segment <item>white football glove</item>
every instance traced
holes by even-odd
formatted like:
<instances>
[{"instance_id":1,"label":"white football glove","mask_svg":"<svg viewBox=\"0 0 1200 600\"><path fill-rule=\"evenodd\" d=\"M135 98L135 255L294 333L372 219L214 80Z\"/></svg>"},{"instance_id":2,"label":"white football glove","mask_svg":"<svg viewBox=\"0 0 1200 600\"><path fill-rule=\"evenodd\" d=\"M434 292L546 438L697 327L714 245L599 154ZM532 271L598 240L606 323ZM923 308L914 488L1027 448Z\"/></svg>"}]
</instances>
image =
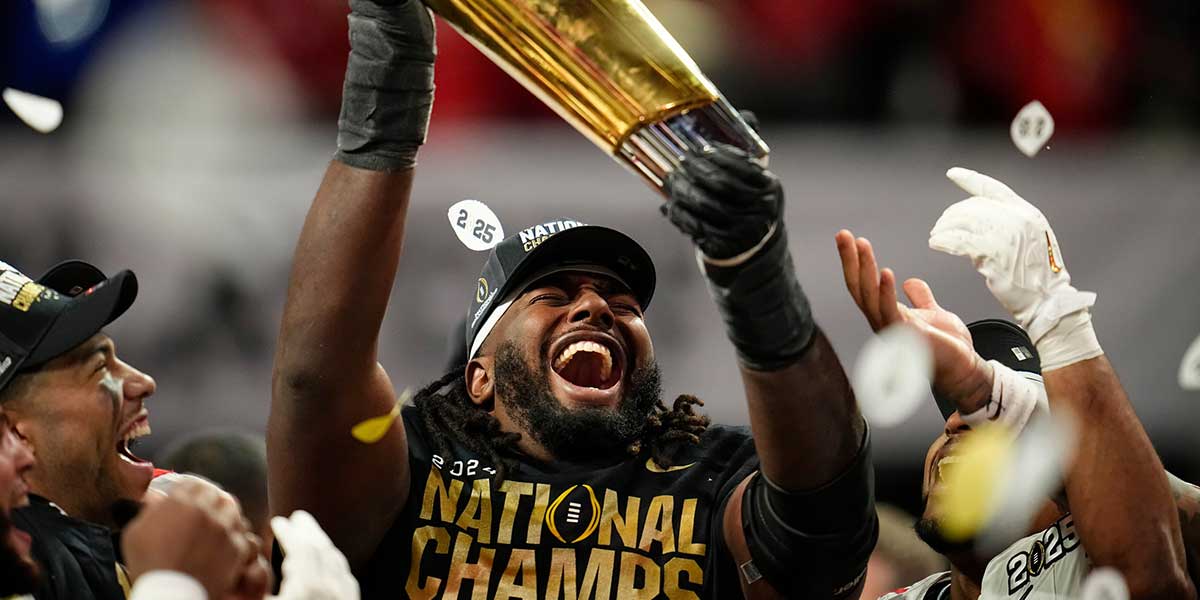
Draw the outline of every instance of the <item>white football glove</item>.
<instances>
[{"instance_id":1,"label":"white football glove","mask_svg":"<svg viewBox=\"0 0 1200 600\"><path fill-rule=\"evenodd\" d=\"M970 258L995 297L1030 335L1042 356L1043 369L1053 369L1102 354L1091 328L1088 310L1096 301L1096 293L1079 291L1070 284L1070 276L1053 230L1042 212L997 180L972 170L956 167L947 171L947 177L972 196L947 208L930 232L929 246L934 250Z\"/></svg>"},{"instance_id":2,"label":"white football glove","mask_svg":"<svg viewBox=\"0 0 1200 600\"><path fill-rule=\"evenodd\" d=\"M271 519L272 529L284 553L280 594L272 598L279 600L359 600L360 592L358 582L352 574L347 559L335 546L310 513L298 509L288 518L277 516Z\"/></svg>"}]
</instances>

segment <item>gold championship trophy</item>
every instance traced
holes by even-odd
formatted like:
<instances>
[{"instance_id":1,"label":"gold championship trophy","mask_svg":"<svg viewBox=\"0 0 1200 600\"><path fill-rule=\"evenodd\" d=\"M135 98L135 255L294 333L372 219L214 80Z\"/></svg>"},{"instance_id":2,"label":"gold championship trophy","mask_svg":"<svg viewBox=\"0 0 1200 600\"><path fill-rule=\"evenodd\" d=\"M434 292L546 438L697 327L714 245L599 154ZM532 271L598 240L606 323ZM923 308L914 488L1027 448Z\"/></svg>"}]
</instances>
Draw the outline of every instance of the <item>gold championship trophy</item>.
<instances>
[{"instance_id":1,"label":"gold championship trophy","mask_svg":"<svg viewBox=\"0 0 1200 600\"><path fill-rule=\"evenodd\" d=\"M496 63L558 113L586 137L660 190L668 173L674 169L687 149L700 149L717 142L733 145L765 161L769 148L732 107L640 0L424 0L426 4Z\"/></svg>"}]
</instances>

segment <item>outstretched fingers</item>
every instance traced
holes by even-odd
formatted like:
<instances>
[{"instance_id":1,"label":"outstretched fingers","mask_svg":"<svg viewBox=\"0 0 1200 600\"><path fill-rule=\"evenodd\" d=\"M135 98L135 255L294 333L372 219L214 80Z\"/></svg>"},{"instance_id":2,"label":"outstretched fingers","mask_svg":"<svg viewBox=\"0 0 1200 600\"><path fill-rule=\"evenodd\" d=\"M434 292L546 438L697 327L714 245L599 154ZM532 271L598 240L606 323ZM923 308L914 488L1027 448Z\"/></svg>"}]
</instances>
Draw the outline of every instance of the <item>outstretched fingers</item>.
<instances>
[{"instance_id":1,"label":"outstretched fingers","mask_svg":"<svg viewBox=\"0 0 1200 600\"><path fill-rule=\"evenodd\" d=\"M862 300L860 307L874 330L878 331L881 327L882 316L879 306L879 283L880 277L876 261L870 241L860 236L856 241L856 245L859 258L859 283Z\"/></svg>"},{"instance_id":2,"label":"outstretched fingers","mask_svg":"<svg viewBox=\"0 0 1200 600\"><path fill-rule=\"evenodd\" d=\"M929 285L923 280L918 278L910 278L904 282L903 286L905 293L913 307L920 309L933 309L940 308Z\"/></svg>"},{"instance_id":3,"label":"outstretched fingers","mask_svg":"<svg viewBox=\"0 0 1200 600\"><path fill-rule=\"evenodd\" d=\"M960 188L973 196L987 197L999 200L1010 201L1014 199L1020 200L1019 196L1005 184L989 176L970 169L959 167L953 167L947 171L946 176Z\"/></svg>"},{"instance_id":4,"label":"outstretched fingers","mask_svg":"<svg viewBox=\"0 0 1200 600\"><path fill-rule=\"evenodd\" d=\"M906 321L905 307L897 301L896 280L894 272L888 268L884 268L881 273L880 282L880 301L881 327L885 327Z\"/></svg>"},{"instance_id":5,"label":"outstretched fingers","mask_svg":"<svg viewBox=\"0 0 1200 600\"><path fill-rule=\"evenodd\" d=\"M849 230L842 229L834 237L841 261L844 280L847 290L857 306L862 307L859 289L859 277L858 273L859 263L855 238Z\"/></svg>"}]
</instances>

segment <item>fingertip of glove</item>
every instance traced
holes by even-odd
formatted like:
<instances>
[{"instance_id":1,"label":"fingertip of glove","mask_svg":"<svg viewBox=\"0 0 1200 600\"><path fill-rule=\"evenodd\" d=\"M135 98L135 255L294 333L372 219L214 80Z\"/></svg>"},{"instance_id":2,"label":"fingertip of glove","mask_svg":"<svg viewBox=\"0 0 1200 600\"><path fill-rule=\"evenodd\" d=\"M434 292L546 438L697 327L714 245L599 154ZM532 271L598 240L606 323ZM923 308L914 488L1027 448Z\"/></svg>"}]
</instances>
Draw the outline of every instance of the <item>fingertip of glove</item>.
<instances>
[{"instance_id":1,"label":"fingertip of glove","mask_svg":"<svg viewBox=\"0 0 1200 600\"><path fill-rule=\"evenodd\" d=\"M969 169L957 166L956 166L946 170L946 177L951 180L957 182L963 178L968 177L976 172Z\"/></svg>"}]
</instances>

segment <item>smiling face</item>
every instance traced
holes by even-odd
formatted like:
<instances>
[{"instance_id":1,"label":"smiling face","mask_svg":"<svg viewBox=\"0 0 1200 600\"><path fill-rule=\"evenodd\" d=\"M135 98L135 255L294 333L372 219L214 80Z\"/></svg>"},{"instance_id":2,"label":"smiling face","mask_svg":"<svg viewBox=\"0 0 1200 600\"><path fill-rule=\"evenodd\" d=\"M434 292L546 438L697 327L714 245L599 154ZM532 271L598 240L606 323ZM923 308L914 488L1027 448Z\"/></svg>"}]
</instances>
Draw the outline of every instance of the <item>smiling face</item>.
<instances>
[{"instance_id":1,"label":"smiling face","mask_svg":"<svg viewBox=\"0 0 1200 600\"><path fill-rule=\"evenodd\" d=\"M111 509L119 499L140 500L153 476L153 465L134 457L128 448L129 442L150 432L148 412L143 402L156 390L153 379L117 358L113 341L101 332L66 354L47 363L31 376L27 392L8 402L5 408L18 433L33 449L37 464L27 477L32 491L56 503L70 515L101 524L112 525Z\"/></svg>"},{"instance_id":2,"label":"smiling face","mask_svg":"<svg viewBox=\"0 0 1200 600\"><path fill-rule=\"evenodd\" d=\"M38 576L38 568L31 555L31 536L12 525L11 516L14 509L28 504L28 484L24 481L34 464L33 454L29 448L18 436L4 413L0 410L0 596L29 593L35 588Z\"/></svg>"},{"instance_id":3,"label":"smiling face","mask_svg":"<svg viewBox=\"0 0 1200 600\"><path fill-rule=\"evenodd\" d=\"M571 439L571 432L592 439L603 433L610 446L625 442L640 432L641 423L659 398L658 376L651 341L635 296L614 278L583 272L561 272L536 280L519 295L484 342L479 356L467 365L468 390L474 402L492 411L506 430L528 433L550 454L561 458L565 452L584 452L589 443L559 444L548 437Z\"/></svg>"},{"instance_id":4,"label":"smiling face","mask_svg":"<svg viewBox=\"0 0 1200 600\"><path fill-rule=\"evenodd\" d=\"M979 558L985 562L992 557L983 555L971 540L964 542L953 542L946 539L939 532L937 524L940 517L930 501L944 492L944 476L946 469L960 460L955 454L955 449L972 431L970 427L961 417L960 413L956 411L947 419L943 432L933 442L927 451L924 463L922 486L923 512L915 527L917 535L935 551L948 557L953 564L973 563ZM1026 531L1026 535L1043 530L1064 514L1052 499L1048 497Z\"/></svg>"}]
</instances>

